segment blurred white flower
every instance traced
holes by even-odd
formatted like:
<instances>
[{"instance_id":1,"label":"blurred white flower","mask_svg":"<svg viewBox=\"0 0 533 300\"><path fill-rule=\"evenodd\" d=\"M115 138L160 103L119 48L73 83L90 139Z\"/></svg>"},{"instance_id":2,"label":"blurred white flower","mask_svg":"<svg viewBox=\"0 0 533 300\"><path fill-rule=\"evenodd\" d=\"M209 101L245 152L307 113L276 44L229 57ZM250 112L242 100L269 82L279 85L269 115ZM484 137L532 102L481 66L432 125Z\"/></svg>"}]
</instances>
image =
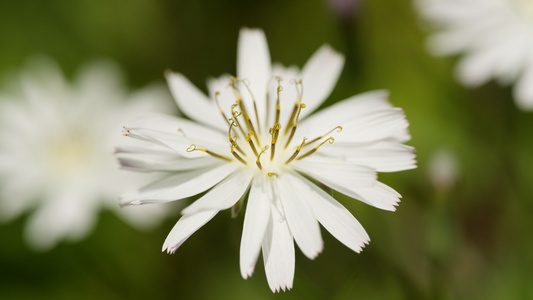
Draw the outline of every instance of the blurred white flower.
<instances>
[{"instance_id":1,"label":"blurred white flower","mask_svg":"<svg viewBox=\"0 0 533 300\"><path fill-rule=\"evenodd\" d=\"M463 53L464 57L459 61L457 69L457 76L460 82L469 87L475 87L494 79L503 84L514 84L514 96L517 106L524 110L533 110L533 1L529 0L414 0L419 11L431 24L436 26L436 33L429 39L428 44L431 52L437 55L447 55Z\"/></svg>"},{"instance_id":2,"label":"blurred white flower","mask_svg":"<svg viewBox=\"0 0 533 300\"><path fill-rule=\"evenodd\" d=\"M117 170L117 164L113 155L114 145L124 140L116 137L123 123L149 111L168 111L170 98L162 87L151 86L134 93L127 92L120 73L113 64L102 62L92 64L81 70L73 83L67 82L56 65L51 61L42 58L33 60L27 69L13 76L0 95L0 220L8 221L32 209L26 227L26 238L29 245L38 250L50 249L63 239L76 240L85 237L94 226L100 209L105 208L113 211L136 227L141 228L156 224L163 215L163 209L154 207L150 210L120 209L116 196L129 188L147 181L138 175Z\"/></svg>"},{"instance_id":3,"label":"blurred white flower","mask_svg":"<svg viewBox=\"0 0 533 300\"><path fill-rule=\"evenodd\" d=\"M441 191L447 191L453 188L458 179L459 174L457 158L454 153L447 149L439 149L431 155L430 159L427 165L428 167L429 178L432 184L436 190Z\"/></svg>"},{"instance_id":4,"label":"blurred white flower","mask_svg":"<svg viewBox=\"0 0 533 300\"><path fill-rule=\"evenodd\" d=\"M308 258L313 259L322 251L323 245L319 223L350 249L359 252L369 240L367 233L350 212L316 184L321 183L378 208L393 211L401 196L393 189L377 181L376 171L391 172L415 168L413 148L401 144L410 138L407 130L408 124L401 109L391 107L387 100L387 91L378 91L354 96L309 116L328 97L340 74L344 61L343 57L328 46L323 46L310 59L301 71L294 67L272 66L266 38L261 30L242 29L238 43L237 78L225 76L208 81L210 100L181 74L168 72L167 79L178 106L191 120L162 116L137 122L125 128L124 135L147 142L143 148L119 148L119 159L124 167L140 171L170 171L168 178L121 197L123 205L162 203L185 198L207 191L204 195L182 211L182 216L164 242L163 250L173 254L187 238L222 210L233 207L235 213L247 198L240 252L240 269L244 279L252 275L261 249L269 285L273 292L292 288L295 264L294 241Z\"/></svg>"}]
</instances>

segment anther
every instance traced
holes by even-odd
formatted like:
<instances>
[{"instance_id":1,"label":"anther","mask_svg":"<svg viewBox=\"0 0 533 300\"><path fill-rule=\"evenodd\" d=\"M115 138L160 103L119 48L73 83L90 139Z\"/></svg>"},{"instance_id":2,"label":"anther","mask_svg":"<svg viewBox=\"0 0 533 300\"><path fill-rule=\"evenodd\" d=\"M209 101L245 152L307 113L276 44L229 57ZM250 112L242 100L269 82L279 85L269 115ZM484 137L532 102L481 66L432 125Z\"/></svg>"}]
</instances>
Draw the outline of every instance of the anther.
<instances>
[{"instance_id":1,"label":"anther","mask_svg":"<svg viewBox=\"0 0 533 300\"><path fill-rule=\"evenodd\" d=\"M247 79L240 80L244 85L246 88L252 99L254 110L255 115L258 128L258 132L260 135L261 131L261 127L256 103L255 98L249 86L249 83Z\"/></svg>"},{"instance_id":2,"label":"anther","mask_svg":"<svg viewBox=\"0 0 533 300\"><path fill-rule=\"evenodd\" d=\"M246 165L247 165L246 161L243 160L237 152L234 151L236 143L233 145L231 145L231 152L234 156L236 158L241 162Z\"/></svg>"},{"instance_id":3,"label":"anther","mask_svg":"<svg viewBox=\"0 0 533 300\"><path fill-rule=\"evenodd\" d=\"M301 105L300 105L303 95L303 88L302 81L293 79L290 83L295 84L295 86L297 93L295 104L293 108L292 112L288 120L287 121L287 126L285 131L284 134L287 135L289 128L290 128L294 118L299 110ZM300 85L300 89L298 88Z\"/></svg>"},{"instance_id":4,"label":"anther","mask_svg":"<svg viewBox=\"0 0 533 300\"><path fill-rule=\"evenodd\" d=\"M304 145L307 138L304 137L301 144L300 144L293 154L285 163L285 164L289 164L291 161L295 159L301 150L301 149Z\"/></svg>"},{"instance_id":5,"label":"anther","mask_svg":"<svg viewBox=\"0 0 533 300\"><path fill-rule=\"evenodd\" d=\"M186 135L184 131L180 128L179 127L177 131L181 133L185 138L186 136Z\"/></svg>"},{"instance_id":6,"label":"anther","mask_svg":"<svg viewBox=\"0 0 533 300\"><path fill-rule=\"evenodd\" d=\"M279 123L276 123L273 128L270 129L269 132L272 136L271 143L271 161L273 160L275 153L275 147L281 126Z\"/></svg>"},{"instance_id":7,"label":"anther","mask_svg":"<svg viewBox=\"0 0 533 300\"><path fill-rule=\"evenodd\" d=\"M327 142L329 142L329 144L334 144L332 143L336 140L332 137L330 137L324 141L317 146L312 149L308 152L297 158L297 160L299 160L308 156L312 154L317 150L323 145Z\"/></svg>"},{"instance_id":8,"label":"anther","mask_svg":"<svg viewBox=\"0 0 533 300\"><path fill-rule=\"evenodd\" d=\"M225 121L230 125L229 120L226 116L220 105L219 100L220 92L218 91L216 92L215 93L215 101L220 113Z\"/></svg>"},{"instance_id":9,"label":"anther","mask_svg":"<svg viewBox=\"0 0 533 300\"><path fill-rule=\"evenodd\" d=\"M337 126L328 132L306 143L304 146L311 144L321 139L330 134L334 131L340 132L344 129L343 128L342 126Z\"/></svg>"},{"instance_id":10,"label":"anther","mask_svg":"<svg viewBox=\"0 0 533 300\"><path fill-rule=\"evenodd\" d=\"M261 155L270 147L267 145L261 149L261 151L257 157L256 163L259 169L262 170L262 166L260 161Z\"/></svg>"},{"instance_id":11,"label":"anther","mask_svg":"<svg viewBox=\"0 0 533 300\"><path fill-rule=\"evenodd\" d=\"M285 148L288 148L287 147L291 141L295 133L298 123L299 116L301 111L301 109L305 108L307 106L303 103L300 103L299 106L295 121L294 121L290 135L285 145ZM287 133L287 128L286 131Z\"/></svg>"},{"instance_id":12,"label":"anther","mask_svg":"<svg viewBox=\"0 0 533 300\"><path fill-rule=\"evenodd\" d=\"M253 134L254 136L253 132L249 132L246 139L247 139L248 142L251 148L255 155L256 157L258 154L258 153L254 144L251 137ZM256 139L257 141L257 138Z\"/></svg>"},{"instance_id":13,"label":"anther","mask_svg":"<svg viewBox=\"0 0 533 300\"><path fill-rule=\"evenodd\" d=\"M241 154L245 155L236 142L237 136L232 137L231 135L232 127L237 127L237 125L234 119L232 118L230 118L231 122L229 126L228 134L228 138L230 143L230 145L234 145L235 149L241 153Z\"/></svg>"},{"instance_id":14,"label":"anther","mask_svg":"<svg viewBox=\"0 0 533 300\"><path fill-rule=\"evenodd\" d=\"M233 104L231 108L231 111L233 116L232 120L234 121L236 125L234 125L234 126L239 128L241 132L243 137L246 136L242 127L240 124L240 123L237 118L241 115L242 115L242 112L238 112L233 109L239 105L237 104Z\"/></svg>"},{"instance_id":15,"label":"anther","mask_svg":"<svg viewBox=\"0 0 533 300\"><path fill-rule=\"evenodd\" d=\"M186 150L187 152L200 151L204 152L208 154L217 158L222 159L228 161L233 161L232 159L215 153L209 150L202 148L196 148L198 147L194 144L191 144Z\"/></svg>"},{"instance_id":16,"label":"anther","mask_svg":"<svg viewBox=\"0 0 533 300\"><path fill-rule=\"evenodd\" d=\"M268 172L267 175L271 177L274 177L275 175L276 179L279 175L276 173L272 172Z\"/></svg>"}]
</instances>

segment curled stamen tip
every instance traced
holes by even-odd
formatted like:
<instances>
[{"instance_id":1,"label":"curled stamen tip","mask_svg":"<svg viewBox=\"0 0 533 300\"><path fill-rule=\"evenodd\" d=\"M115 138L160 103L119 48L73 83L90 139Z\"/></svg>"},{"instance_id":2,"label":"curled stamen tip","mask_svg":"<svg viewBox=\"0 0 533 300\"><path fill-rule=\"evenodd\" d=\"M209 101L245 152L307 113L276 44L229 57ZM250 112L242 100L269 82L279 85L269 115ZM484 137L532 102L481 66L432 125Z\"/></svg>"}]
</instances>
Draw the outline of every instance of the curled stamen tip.
<instances>
[{"instance_id":1,"label":"curled stamen tip","mask_svg":"<svg viewBox=\"0 0 533 300\"><path fill-rule=\"evenodd\" d=\"M275 175L276 179L279 175L277 173L269 172L266 174L271 177L274 177Z\"/></svg>"},{"instance_id":2,"label":"curled stamen tip","mask_svg":"<svg viewBox=\"0 0 533 300\"><path fill-rule=\"evenodd\" d=\"M301 102L300 107L303 108L301 109L306 108L306 104L302 103Z\"/></svg>"},{"instance_id":3,"label":"curled stamen tip","mask_svg":"<svg viewBox=\"0 0 533 300\"><path fill-rule=\"evenodd\" d=\"M196 146L195 144L191 144L186 150L188 152L192 152L196 150Z\"/></svg>"},{"instance_id":4,"label":"curled stamen tip","mask_svg":"<svg viewBox=\"0 0 533 300\"><path fill-rule=\"evenodd\" d=\"M282 86L278 86L278 89L277 87L278 92L279 92L283 91L283 87Z\"/></svg>"},{"instance_id":5,"label":"curled stamen tip","mask_svg":"<svg viewBox=\"0 0 533 300\"><path fill-rule=\"evenodd\" d=\"M331 138L327 138L329 139L327 141L330 143L328 144L333 144L335 140L333 137L329 137Z\"/></svg>"},{"instance_id":6,"label":"curled stamen tip","mask_svg":"<svg viewBox=\"0 0 533 300\"><path fill-rule=\"evenodd\" d=\"M336 127L337 131L337 132L341 132L343 129L343 127L342 126L338 126Z\"/></svg>"}]
</instances>

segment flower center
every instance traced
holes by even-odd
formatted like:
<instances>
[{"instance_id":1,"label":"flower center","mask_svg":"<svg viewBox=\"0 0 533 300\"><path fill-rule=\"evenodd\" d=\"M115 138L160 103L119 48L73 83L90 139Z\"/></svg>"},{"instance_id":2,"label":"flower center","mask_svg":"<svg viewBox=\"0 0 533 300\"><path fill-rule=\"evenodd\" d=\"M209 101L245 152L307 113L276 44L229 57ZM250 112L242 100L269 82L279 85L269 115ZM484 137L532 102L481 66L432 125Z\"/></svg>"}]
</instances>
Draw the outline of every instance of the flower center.
<instances>
[{"instance_id":1,"label":"flower center","mask_svg":"<svg viewBox=\"0 0 533 300\"><path fill-rule=\"evenodd\" d=\"M87 167L91 165L93 160L93 153L91 144L87 140L87 139L77 134L72 133L68 133L60 137L51 140L46 153L47 162L50 166L49 169L54 171L55 174L62 178L68 178L87 169Z\"/></svg>"},{"instance_id":2,"label":"flower center","mask_svg":"<svg viewBox=\"0 0 533 300\"><path fill-rule=\"evenodd\" d=\"M266 129L261 128L255 99L246 81L235 77L230 84L235 94L235 102L231 107L231 116L228 118L220 106L218 100L219 92L215 97L220 112L228 125L228 144L231 155L226 156L206 149L200 148L193 144L187 150L188 152L197 151L202 151L220 159L231 161L236 161L250 167L266 173L270 176L277 176L289 164L293 161L302 159L314 153L321 147L327 143L331 144L336 140L329 134L342 131L342 127L338 126L323 134L311 139L304 137L300 142L293 139L297 130L300 113L307 106L302 102L303 90L302 80L292 80L297 91L294 105L287 121L282 126L281 115L280 94L283 90L280 77L276 77L277 85L274 119L270 126ZM245 105L241 91L242 87L250 94L253 104L251 109ZM267 108L270 107L268 94L267 96ZM255 118L256 127L251 118Z\"/></svg>"}]
</instances>

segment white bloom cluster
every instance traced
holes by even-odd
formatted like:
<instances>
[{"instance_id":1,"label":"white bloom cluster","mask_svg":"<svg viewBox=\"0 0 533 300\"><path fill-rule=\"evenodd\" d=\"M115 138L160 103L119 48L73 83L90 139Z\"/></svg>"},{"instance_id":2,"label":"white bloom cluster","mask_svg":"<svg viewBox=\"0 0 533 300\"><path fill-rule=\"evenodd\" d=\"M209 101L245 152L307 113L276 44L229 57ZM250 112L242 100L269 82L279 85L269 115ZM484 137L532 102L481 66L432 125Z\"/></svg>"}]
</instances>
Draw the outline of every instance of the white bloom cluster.
<instances>
[{"instance_id":1,"label":"white bloom cluster","mask_svg":"<svg viewBox=\"0 0 533 300\"><path fill-rule=\"evenodd\" d=\"M114 146L124 140L119 134L122 124L147 111L157 112L168 111L169 97L162 87L154 86L130 93L125 90L121 74L113 64L102 62L92 64L81 70L73 83L67 81L53 62L43 58L33 60L27 69L12 78L0 96L0 219L4 221L11 220L27 211L34 210L29 217L26 229L26 241L34 248L40 250L50 249L63 239L76 240L84 237L93 228L100 209L105 208L113 211L133 225L140 228L156 224L165 213L162 207L153 207L148 210L120 209L116 202L116 195L147 180L137 174L119 171L113 154Z\"/></svg>"},{"instance_id":2,"label":"white bloom cluster","mask_svg":"<svg viewBox=\"0 0 533 300\"><path fill-rule=\"evenodd\" d=\"M529 0L416 0L415 4L421 15L435 27L437 32L429 40L428 44L431 52L437 55L463 54L463 58L459 61L457 69L457 78L466 86L475 87L494 79L503 84L514 84L514 96L517 106L524 110L533 110L533 1Z\"/></svg>"}]
</instances>

